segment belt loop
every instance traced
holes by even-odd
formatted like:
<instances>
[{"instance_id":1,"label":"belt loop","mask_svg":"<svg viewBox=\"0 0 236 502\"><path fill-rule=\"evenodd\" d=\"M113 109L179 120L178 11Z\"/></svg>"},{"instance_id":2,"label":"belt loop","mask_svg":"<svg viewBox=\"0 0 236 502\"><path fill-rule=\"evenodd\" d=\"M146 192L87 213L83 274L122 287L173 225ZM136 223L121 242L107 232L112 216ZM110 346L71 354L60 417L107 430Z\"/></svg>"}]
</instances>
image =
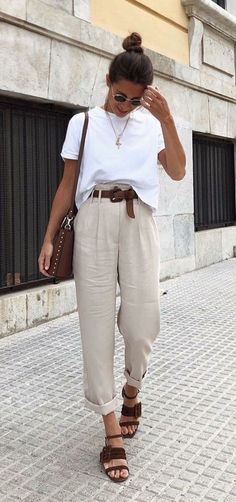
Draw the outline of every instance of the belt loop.
<instances>
[{"instance_id":1,"label":"belt loop","mask_svg":"<svg viewBox=\"0 0 236 502\"><path fill-rule=\"evenodd\" d=\"M100 205L101 202L101 195L102 189L99 189L99 194L98 201Z\"/></svg>"}]
</instances>

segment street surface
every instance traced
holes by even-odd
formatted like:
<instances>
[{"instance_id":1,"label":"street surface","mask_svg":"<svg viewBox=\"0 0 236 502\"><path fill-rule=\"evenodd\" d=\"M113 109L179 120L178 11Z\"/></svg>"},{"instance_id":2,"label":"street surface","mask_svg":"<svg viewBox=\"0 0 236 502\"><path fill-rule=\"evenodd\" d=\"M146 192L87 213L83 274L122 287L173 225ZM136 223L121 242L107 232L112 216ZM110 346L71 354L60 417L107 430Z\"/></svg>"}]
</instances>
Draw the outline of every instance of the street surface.
<instances>
[{"instance_id":1,"label":"street surface","mask_svg":"<svg viewBox=\"0 0 236 502\"><path fill-rule=\"evenodd\" d=\"M119 484L112 483L99 468L99 453L105 443L101 417L83 407L81 348L77 313L72 314L0 340L0 502L76 502L87 501L147 502L151 501L164 502L236 502L236 259L231 259L161 283L161 334L155 343L147 378L139 395L143 405L143 415L138 432L133 440L125 439L126 450L130 471L129 481ZM119 397L123 383L124 353L122 336L116 332L115 375Z\"/></svg>"}]
</instances>

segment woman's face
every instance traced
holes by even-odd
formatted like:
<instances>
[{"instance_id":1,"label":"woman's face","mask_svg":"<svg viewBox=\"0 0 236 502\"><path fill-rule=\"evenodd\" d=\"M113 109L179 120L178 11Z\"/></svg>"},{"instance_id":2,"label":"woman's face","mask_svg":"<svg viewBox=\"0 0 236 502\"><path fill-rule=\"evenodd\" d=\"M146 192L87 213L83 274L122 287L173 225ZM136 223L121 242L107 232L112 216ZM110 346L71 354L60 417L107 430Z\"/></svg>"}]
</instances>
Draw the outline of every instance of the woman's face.
<instances>
[{"instance_id":1,"label":"woman's face","mask_svg":"<svg viewBox=\"0 0 236 502\"><path fill-rule=\"evenodd\" d=\"M142 84L138 84L127 80L122 79L117 82L113 83L110 82L107 75L107 84L109 88L109 91L105 108L108 111L112 112L119 117L122 117L126 115L136 108L130 101L119 102L113 97L117 94L129 99L140 100L143 94L144 90L146 86Z\"/></svg>"}]
</instances>

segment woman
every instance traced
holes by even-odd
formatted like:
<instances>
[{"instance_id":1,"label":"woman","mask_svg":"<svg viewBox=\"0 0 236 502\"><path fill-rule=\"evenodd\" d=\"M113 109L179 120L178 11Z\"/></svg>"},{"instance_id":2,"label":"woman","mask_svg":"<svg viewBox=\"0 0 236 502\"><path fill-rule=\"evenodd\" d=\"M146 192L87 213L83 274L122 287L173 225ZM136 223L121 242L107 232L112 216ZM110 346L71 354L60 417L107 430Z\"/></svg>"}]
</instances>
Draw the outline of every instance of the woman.
<instances>
[{"instance_id":1,"label":"woman","mask_svg":"<svg viewBox=\"0 0 236 502\"><path fill-rule=\"evenodd\" d=\"M168 104L157 88L152 86L153 78L153 69L150 59L143 52L140 34L133 33L123 41L124 52L117 55L110 64L109 73L106 78L108 93L104 106L96 107L89 111L89 123L76 196L77 214L74 222L75 238L73 265L81 332L83 354L85 405L102 416L105 428L105 446L100 454L100 461L107 475L115 482L125 481L129 474L123 442L124 437L132 438L137 430L141 413L141 402L137 399L147 370L153 343L159 332L160 323L159 300L159 237L154 217L157 207L159 188L157 157L169 176L175 180L181 180L185 173L185 157ZM69 123L61 155L65 161L64 174L54 199L49 222L39 259L39 270L47 277L53 246L53 239L70 202L84 119L84 113L73 115ZM121 300L117 321L118 327L124 339L125 349L125 384L122 390L124 400L121 416L118 424L115 414L117 403L113 371L116 289L118 280L120 288Z\"/></svg>"}]
</instances>

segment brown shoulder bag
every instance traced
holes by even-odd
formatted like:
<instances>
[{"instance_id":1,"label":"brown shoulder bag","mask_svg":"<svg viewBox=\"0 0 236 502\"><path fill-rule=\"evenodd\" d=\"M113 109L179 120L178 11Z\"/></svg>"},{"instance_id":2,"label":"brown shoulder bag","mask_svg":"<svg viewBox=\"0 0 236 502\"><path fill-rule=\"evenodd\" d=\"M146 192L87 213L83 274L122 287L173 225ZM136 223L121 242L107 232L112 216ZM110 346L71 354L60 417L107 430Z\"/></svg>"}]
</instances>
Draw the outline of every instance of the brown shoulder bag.
<instances>
[{"instance_id":1,"label":"brown shoulder bag","mask_svg":"<svg viewBox=\"0 0 236 502\"><path fill-rule=\"evenodd\" d=\"M83 153L88 124L88 114L86 111L82 134L76 173L73 190L71 204L69 210L63 219L58 232L55 237L53 243L53 253L51 257L49 269L47 271L49 275L62 279L69 278L72 276L73 272L72 268L73 260L74 234L74 229L73 225L74 219L77 213L77 208L75 202L75 197L77 185L80 169Z\"/></svg>"}]
</instances>

